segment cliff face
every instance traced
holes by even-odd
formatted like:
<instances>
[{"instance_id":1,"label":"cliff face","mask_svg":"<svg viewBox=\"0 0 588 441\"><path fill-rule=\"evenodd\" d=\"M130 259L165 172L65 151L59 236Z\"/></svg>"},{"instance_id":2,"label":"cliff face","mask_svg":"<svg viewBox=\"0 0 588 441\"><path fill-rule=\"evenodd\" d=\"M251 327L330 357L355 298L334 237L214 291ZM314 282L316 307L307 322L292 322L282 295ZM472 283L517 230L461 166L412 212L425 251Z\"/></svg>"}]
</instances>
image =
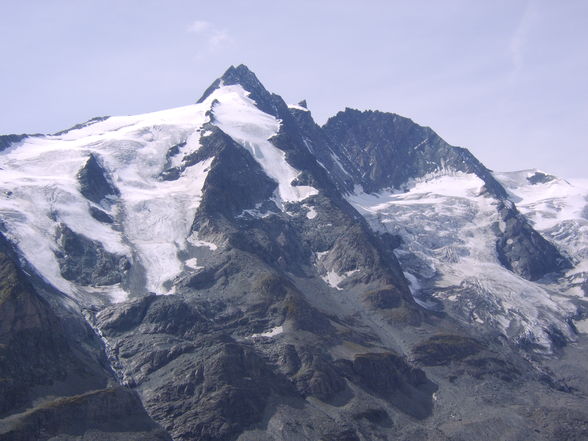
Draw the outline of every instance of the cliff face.
<instances>
[{"instance_id":1,"label":"cliff face","mask_svg":"<svg viewBox=\"0 0 588 441\"><path fill-rule=\"evenodd\" d=\"M16 262L14 254L3 236L0 246L0 438L8 440L49 439L57 435L73 439L130 439L169 440L168 436L147 416L139 399L132 391L122 388L116 383L108 367L102 352L102 347L94 332L79 318L64 309L59 317L50 305L40 297Z\"/></svg>"}]
</instances>

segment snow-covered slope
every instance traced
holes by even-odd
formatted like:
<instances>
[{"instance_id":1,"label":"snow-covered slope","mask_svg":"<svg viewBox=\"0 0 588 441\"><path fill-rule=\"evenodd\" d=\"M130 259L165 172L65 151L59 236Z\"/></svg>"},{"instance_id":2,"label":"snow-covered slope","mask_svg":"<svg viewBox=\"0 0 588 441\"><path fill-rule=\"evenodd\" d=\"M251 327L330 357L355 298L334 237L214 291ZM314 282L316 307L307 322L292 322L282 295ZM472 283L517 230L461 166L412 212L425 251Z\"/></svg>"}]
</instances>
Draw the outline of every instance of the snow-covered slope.
<instances>
[{"instance_id":1,"label":"snow-covered slope","mask_svg":"<svg viewBox=\"0 0 588 441\"><path fill-rule=\"evenodd\" d=\"M130 256L136 253L137 260L145 269L148 279L147 286L150 290L161 291L163 282L179 270L180 266L175 255L178 248L183 246L205 177L206 163L190 169L181 179L174 182L162 182L158 178L166 162L166 154L172 146L184 143L183 149L186 153L199 147L199 128L205 121L206 105L194 105L186 107L131 117L114 117L59 135L28 138L4 152L0 158L2 198L0 204L2 218L9 237L17 243L25 258L52 284L64 292L78 297L87 292L104 292L117 301L127 297L120 286L100 287L80 287L62 278L55 254L60 251L56 241L56 229L61 222L74 231L103 245L110 252ZM77 176L92 153L97 157L120 193L120 197L103 201L99 208L117 220L112 224L99 222L90 213L91 206L96 204L82 196Z\"/></svg>"},{"instance_id":2,"label":"snow-covered slope","mask_svg":"<svg viewBox=\"0 0 588 441\"><path fill-rule=\"evenodd\" d=\"M532 223L535 229L539 231L553 242L571 258L575 267L566 272L566 277L568 283L566 293L582 297L587 294L588 288L586 284L588 277L588 180L566 180L545 173L535 169L512 172L495 173L496 178L508 189L520 210Z\"/></svg>"},{"instance_id":3,"label":"snow-covered slope","mask_svg":"<svg viewBox=\"0 0 588 441\"><path fill-rule=\"evenodd\" d=\"M51 284L63 292L85 301L125 300L131 291L167 294L175 292L171 281L187 266L197 268L196 257L185 255L189 246L206 246L215 249L215 245L201 242L191 230L209 168L214 158L209 158L184 168L178 179L164 179L162 173L167 169L178 167L201 147L200 139L211 134L202 127L207 122L217 126L250 152L268 176L279 183L273 200L280 206L285 202L295 202L317 193L313 187L291 185L299 173L286 162L285 155L267 140L279 131L280 121L258 109L241 85L217 87L202 103L143 115L116 117L92 121L56 135L28 137L0 154L0 216L8 237L17 244L25 259ZM56 256L63 252L59 243L59 229L64 226L92 241L108 253L123 256L130 262L136 287L132 283L94 284L82 286L64 278ZM84 197L79 175L90 156L94 157L119 193L97 202ZM98 209L112 220L104 223L91 214Z\"/></svg>"},{"instance_id":4,"label":"snow-covered slope","mask_svg":"<svg viewBox=\"0 0 588 441\"><path fill-rule=\"evenodd\" d=\"M497 257L496 239L505 226L497 210L499 200L484 191L484 182L473 174L459 173L447 173L428 176L412 182L407 191L384 191L374 194L365 194L358 187L355 193L348 196L348 200L368 221L374 230L393 234L402 237L402 245L396 252L411 284L415 298L421 305L433 309L442 307L453 312L474 326L496 329L515 340L547 349L551 348L554 339L561 335L574 340L574 334L568 323L570 317L576 313L576 308L563 287L551 279L535 282L529 281L504 268Z\"/></svg>"}]
</instances>

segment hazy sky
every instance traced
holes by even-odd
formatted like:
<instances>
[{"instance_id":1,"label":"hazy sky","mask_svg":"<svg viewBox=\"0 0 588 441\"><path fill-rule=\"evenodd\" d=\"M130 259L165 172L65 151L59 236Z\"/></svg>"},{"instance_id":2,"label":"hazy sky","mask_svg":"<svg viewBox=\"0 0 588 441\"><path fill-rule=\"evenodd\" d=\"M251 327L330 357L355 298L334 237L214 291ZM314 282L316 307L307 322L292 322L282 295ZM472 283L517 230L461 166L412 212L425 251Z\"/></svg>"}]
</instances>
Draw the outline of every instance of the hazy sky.
<instances>
[{"instance_id":1,"label":"hazy sky","mask_svg":"<svg viewBox=\"0 0 588 441\"><path fill-rule=\"evenodd\" d=\"M68 0L0 0L0 134L54 132L95 116L141 113L188 104L199 98L204 89L231 64L247 63L269 90L278 93L290 104L305 98L319 124L346 107L395 112L434 129L451 144L467 147L493 170L510 170L535 167L567 177L588 177L588 0L513 0L345 1L298 0L294 1Z\"/></svg>"}]
</instances>

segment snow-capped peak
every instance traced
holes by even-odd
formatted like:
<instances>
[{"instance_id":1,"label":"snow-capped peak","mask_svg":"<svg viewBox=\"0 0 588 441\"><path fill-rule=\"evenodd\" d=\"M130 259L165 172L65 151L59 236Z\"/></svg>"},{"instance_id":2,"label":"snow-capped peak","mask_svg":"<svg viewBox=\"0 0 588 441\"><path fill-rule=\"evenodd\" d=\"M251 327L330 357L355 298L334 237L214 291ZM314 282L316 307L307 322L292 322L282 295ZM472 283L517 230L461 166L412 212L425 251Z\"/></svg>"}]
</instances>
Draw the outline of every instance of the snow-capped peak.
<instances>
[{"instance_id":1,"label":"snow-capped peak","mask_svg":"<svg viewBox=\"0 0 588 441\"><path fill-rule=\"evenodd\" d=\"M295 186L291 184L300 173L287 163L284 152L275 147L269 140L280 131L280 121L273 116L263 112L257 108L255 102L249 97L249 93L240 85L221 86L208 97L214 101L213 109L214 119L213 123L250 152L253 157L262 167L266 174L278 183L278 188L276 196L280 206L284 202L296 202L318 193L315 188L308 186Z\"/></svg>"},{"instance_id":2,"label":"snow-capped peak","mask_svg":"<svg viewBox=\"0 0 588 441\"><path fill-rule=\"evenodd\" d=\"M254 75L243 66L230 69L204 100L197 104L134 116L121 116L96 119L55 135L26 138L3 152L0 158L0 211L8 236L16 242L24 256L48 282L69 295L80 298L107 295L115 301L125 300L130 288L119 283L107 286L81 286L64 277L57 258L63 253L57 237L62 225L113 255L122 256L134 262L132 271L142 272L145 280L143 289L162 294L174 292L171 281L183 271L184 265L178 256L189 249L192 224L202 196L202 189L213 160L209 158L186 167L179 168L190 155L194 155L201 147L202 137L211 133L203 127L208 123L215 125L251 153L267 175L278 183L274 198L277 204L300 201L318 192L313 187L292 185L299 172L287 163L284 152L276 148L269 140L280 131L280 120L262 111L241 84L223 84L244 78L257 87L258 82ZM116 195L100 201L88 200L80 186L79 173L92 157L116 190ZM162 179L162 172L175 167L181 170L177 179Z\"/></svg>"}]
</instances>

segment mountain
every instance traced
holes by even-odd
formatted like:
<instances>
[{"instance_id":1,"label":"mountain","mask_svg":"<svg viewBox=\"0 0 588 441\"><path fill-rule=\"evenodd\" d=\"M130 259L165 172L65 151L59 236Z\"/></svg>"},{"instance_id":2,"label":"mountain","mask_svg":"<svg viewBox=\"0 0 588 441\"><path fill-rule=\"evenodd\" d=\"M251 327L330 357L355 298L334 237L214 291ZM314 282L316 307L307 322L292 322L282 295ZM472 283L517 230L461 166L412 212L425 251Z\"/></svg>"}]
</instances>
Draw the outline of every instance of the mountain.
<instances>
[{"instance_id":1,"label":"mountain","mask_svg":"<svg viewBox=\"0 0 588 441\"><path fill-rule=\"evenodd\" d=\"M207 89L195 105L141 115L97 118L52 135L11 135L0 137L0 417L0 439L13 440L342 440L524 440L588 440L587 363L588 188L582 183L572 183L536 170L507 173L492 173L466 149L448 145L433 131L395 114L345 109L321 127L315 123L305 101L291 106L266 89L245 65L230 68Z\"/></svg>"}]
</instances>

